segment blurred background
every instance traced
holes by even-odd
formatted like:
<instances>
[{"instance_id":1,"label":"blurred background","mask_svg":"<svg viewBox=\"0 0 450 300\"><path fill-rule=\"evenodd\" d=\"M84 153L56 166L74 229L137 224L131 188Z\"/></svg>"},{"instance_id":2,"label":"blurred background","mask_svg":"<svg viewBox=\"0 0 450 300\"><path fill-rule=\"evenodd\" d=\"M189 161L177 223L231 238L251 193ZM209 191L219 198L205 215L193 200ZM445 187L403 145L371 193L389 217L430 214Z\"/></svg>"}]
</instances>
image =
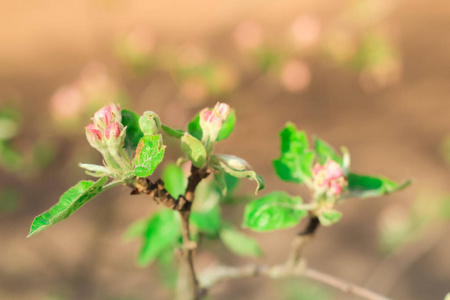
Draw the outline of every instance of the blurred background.
<instances>
[{"instance_id":1,"label":"blurred background","mask_svg":"<svg viewBox=\"0 0 450 300\"><path fill-rule=\"evenodd\" d=\"M420 1L383 0L293 1L246 0L216 1L60 0L0 1L0 299L115 299L172 299L166 272L155 264L140 268L135 261L140 245L138 240L126 241L123 234L133 221L147 216L158 207L145 196L130 196L126 187L104 193L67 220L30 239L25 238L34 217L56 203L62 193L79 180L88 178L77 163L101 163L100 155L86 143L83 128L97 109L112 101L140 113L150 109L159 114L164 123L180 129L202 108L223 100L235 108L238 122L231 137L218 145L217 151L244 157L267 182L261 194L280 189L307 197L306 190L280 181L272 171L271 160L279 156L278 132L289 120L311 135L315 133L336 147L347 146L352 156L352 170L359 173L382 174L398 181L413 179L413 186L385 198L346 202L340 207L345 217L335 226L320 230L305 252L310 266L398 299L442 299L450 289L450 166L450 52L450 5L444 0ZM210 299L356 299L351 296L302 279L272 281L258 278L224 283L212 290ZM284 259L297 228L273 233L257 234L247 232L260 242L265 257L259 259L238 258L220 244L210 244L197 254L198 270L218 260L235 265L246 261L277 263ZM225 209L224 216L238 225L242 222L243 204ZM174 161L180 155L175 141L165 138L168 149L166 161ZM253 183L243 182L238 193L245 194L253 192Z\"/></svg>"}]
</instances>

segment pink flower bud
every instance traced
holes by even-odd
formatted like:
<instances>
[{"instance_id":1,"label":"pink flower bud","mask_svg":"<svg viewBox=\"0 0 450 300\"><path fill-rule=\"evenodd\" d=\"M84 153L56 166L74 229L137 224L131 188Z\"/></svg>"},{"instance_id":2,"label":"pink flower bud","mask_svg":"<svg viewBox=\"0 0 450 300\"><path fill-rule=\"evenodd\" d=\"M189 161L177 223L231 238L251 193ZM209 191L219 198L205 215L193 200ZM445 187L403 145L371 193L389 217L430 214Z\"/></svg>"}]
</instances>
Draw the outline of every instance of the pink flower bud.
<instances>
[{"instance_id":1,"label":"pink flower bud","mask_svg":"<svg viewBox=\"0 0 450 300\"><path fill-rule=\"evenodd\" d=\"M314 166L312 171L313 175L313 181L315 189L319 191L324 192L329 196L335 197L339 197L347 183L341 166L336 162L332 160L328 160L324 165L317 164Z\"/></svg>"},{"instance_id":2,"label":"pink flower bud","mask_svg":"<svg viewBox=\"0 0 450 300\"><path fill-rule=\"evenodd\" d=\"M116 137L120 136L121 130L119 125L117 122L113 122L107 126L105 131L105 135L107 139L114 138L118 138Z\"/></svg>"},{"instance_id":3,"label":"pink flower bud","mask_svg":"<svg viewBox=\"0 0 450 300\"><path fill-rule=\"evenodd\" d=\"M90 140L93 142L101 141L102 137L101 132L100 130L96 129L95 125L92 123L85 127L87 131L90 135Z\"/></svg>"},{"instance_id":4,"label":"pink flower bud","mask_svg":"<svg viewBox=\"0 0 450 300\"><path fill-rule=\"evenodd\" d=\"M113 104L109 104L96 112L93 119L95 125L99 127L104 128L113 122L120 122L121 120L120 107L117 105Z\"/></svg>"},{"instance_id":5,"label":"pink flower bud","mask_svg":"<svg viewBox=\"0 0 450 300\"><path fill-rule=\"evenodd\" d=\"M215 107L213 111L217 111L217 113L224 122L228 117L230 113L231 109L229 105L224 103L220 103L218 102Z\"/></svg>"},{"instance_id":6,"label":"pink flower bud","mask_svg":"<svg viewBox=\"0 0 450 300\"><path fill-rule=\"evenodd\" d=\"M341 194L342 190L342 186L337 182L332 182L330 186L329 192L333 195L339 196Z\"/></svg>"},{"instance_id":7,"label":"pink flower bud","mask_svg":"<svg viewBox=\"0 0 450 300\"><path fill-rule=\"evenodd\" d=\"M334 161L332 160L328 160L325 165L326 174L326 178L329 179L337 179L342 176L343 176L343 171L340 165Z\"/></svg>"}]
</instances>

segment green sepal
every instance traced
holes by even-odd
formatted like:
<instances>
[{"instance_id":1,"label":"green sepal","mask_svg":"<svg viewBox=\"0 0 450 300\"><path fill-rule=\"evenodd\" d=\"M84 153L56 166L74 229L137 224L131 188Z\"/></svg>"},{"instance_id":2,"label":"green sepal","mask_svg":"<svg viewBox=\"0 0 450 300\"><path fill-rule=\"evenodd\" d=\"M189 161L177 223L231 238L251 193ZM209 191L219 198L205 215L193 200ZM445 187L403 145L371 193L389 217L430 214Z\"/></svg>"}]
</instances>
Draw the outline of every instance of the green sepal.
<instances>
[{"instance_id":1,"label":"green sepal","mask_svg":"<svg viewBox=\"0 0 450 300\"><path fill-rule=\"evenodd\" d=\"M234 253L241 256L256 257L260 257L263 253L257 241L240 231L233 227L231 224L225 223L222 227L220 231L220 237L225 246Z\"/></svg>"},{"instance_id":2,"label":"green sepal","mask_svg":"<svg viewBox=\"0 0 450 300\"><path fill-rule=\"evenodd\" d=\"M299 197L294 197L282 192L273 192L246 205L244 215L244 221L243 226L256 231L268 231L288 228L297 225L301 219L307 215L307 211L304 209L298 209L302 204L302 199Z\"/></svg>"},{"instance_id":3,"label":"green sepal","mask_svg":"<svg viewBox=\"0 0 450 300\"><path fill-rule=\"evenodd\" d=\"M131 158L139 142L143 136L143 133L140 128L139 124L139 120L140 116L133 112L125 109L121 110L122 118L121 122L126 128L126 134L124 142L124 148L129 156Z\"/></svg>"},{"instance_id":4,"label":"green sepal","mask_svg":"<svg viewBox=\"0 0 450 300\"><path fill-rule=\"evenodd\" d=\"M318 217L321 224L321 225L326 226L330 226L336 223L341 219L342 215L342 213L333 209L327 209L319 212L320 213L316 216Z\"/></svg>"},{"instance_id":5,"label":"green sepal","mask_svg":"<svg viewBox=\"0 0 450 300\"><path fill-rule=\"evenodd\" d=\"M161 135L146 135L141 138L136 150L135 163L135 168L133 172L134 175L140 177L146 177L151 175L159 164L162 162L164 155L165 151L165 147L162 143L162 139Z\"/></svg>"},{"instance_id":6,"label":"green sepal","mask_svg":"<svg viewBox=\"0 0 450 300\"><path fill-rule=\"evenodd\" d=\"M97 182L89 181L81 181L79 182L64 193L60 198L59 202L48 210L35 218L32 224L28 238L55 224L67 218L82 206L97 195L101 193L104 186L109 178L105 176L101 178Z\"/></svg>"},{"instance_id":7,"label":"green sepal","mask_svg":"<svg viewBox=\"0 0 450 300\"><path fill-rule=\"evenodd\" d=\"M354 174L355 173L349 173L347 178L348 182L348 193L342 196L348 198L354 197L361 198L376 197L389 194L395 191L400 190L408 186L412 182L409 180L401 184L399 184L391 180L384 177L371 176Z\"/></svg>"},{"instance_id":8,"label":"green sepal","mask_svg":"<svg viewBox=\"0 0 450 300\"><path fill-rule=\"evenodd\" d=\"M185 131L177 129L170 128L170 127L165 125L161 125L161 129L168 135L172 137L180 139L180 138L184 136L185 132Z\"/></svg>"},{"instance_id":9,"label":"green sepal","mask_svg":"<svg viewBox=\"0 0 450 300\"><path fill-rule=\"evenodd\" d=\"M207 153L205 148L203 144L197 139L193 136L187 133L181 138L181 148L182 152L186 154L188 158L192 163L195 166L199 168L203 167L206 162Z\"/></svg>"}]
</instances>

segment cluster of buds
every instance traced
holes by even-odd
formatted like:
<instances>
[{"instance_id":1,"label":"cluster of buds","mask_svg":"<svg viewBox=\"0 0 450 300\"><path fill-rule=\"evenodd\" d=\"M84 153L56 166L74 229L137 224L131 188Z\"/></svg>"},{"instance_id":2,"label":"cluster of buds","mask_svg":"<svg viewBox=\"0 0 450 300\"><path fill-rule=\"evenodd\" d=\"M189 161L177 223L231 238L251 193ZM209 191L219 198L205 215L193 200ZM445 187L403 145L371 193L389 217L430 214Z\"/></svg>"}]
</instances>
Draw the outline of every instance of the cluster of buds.
<instances>
[{"instance_id":1,"label":"cluster of buds","mask_svg":"<svg viewBox=\"0 0 450 300\"><path fill-rule=\"evenodd\" d=\"M202 138L202 142L205 146L208 152L211 151L214 143L217 139L222 126L227 119L231 111L230 106L224 103L218 102L212 110L207 108L203 109L200 113L200 125L202 129L203 134Z\"/></svg>"},{"instance_id":2,"label":"cluster of buds","mask_svg":"<svg viewBox=\"0 0 450 300\"><path fill-rule=\"evenodd\" d=\"M120 107L114 104L110 104L97 111L92 119L93 123L92 123L85 127L87 139L91 146L101 152L107 165L111 168L116 170L122 170L124 171L130 169L131 164L128 158L123 152L123 148L125 136L125 129L121 122L122 117Z\"/></svg>"},{"instance_id":3,"label":"cluster of buds","mask_svg":"<svg viewBox=\"0 0 450 300\"><path fill-rule=\"evenodd\" d=\"M347 181L344 175L342 167L336 162L332 160L327 160L325 164L321 166L318 162L312 170L313 174L313 182L314 188L319 194L325 193L328 197L339 198L344 189L347 185Z\"/></svg>"}]
</instances>

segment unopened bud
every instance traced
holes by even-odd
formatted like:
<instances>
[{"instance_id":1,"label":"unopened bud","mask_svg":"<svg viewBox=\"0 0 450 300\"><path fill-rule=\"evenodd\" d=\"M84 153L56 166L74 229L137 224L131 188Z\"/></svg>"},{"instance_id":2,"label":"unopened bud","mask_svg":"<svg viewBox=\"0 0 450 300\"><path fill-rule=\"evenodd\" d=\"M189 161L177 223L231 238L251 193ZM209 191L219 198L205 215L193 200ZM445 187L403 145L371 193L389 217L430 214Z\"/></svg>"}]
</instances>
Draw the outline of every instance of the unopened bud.
<instances>
[{"instance_id":1,"label":"unopened bud","mask_svg":"<svg viewBox=\"0 0 450 300\"><path fill-rule=\"evenodd\" d=\"M142 131L145 135L154 135L159 133L161 126L161 122L159 116L155 113L151 111L146 111L140 118L139 120L139 124Z\"/></svg>"},{"instance_id":2,"label":"unopened bud","mask_svg":"<svg viewBox=\"0 0 450 300\"><path fill-rule=\"evenodd\" d=\"M96 126L100 128L104 129L109 125L114 122L116 122L120 123L121 121L121 113L120 108L118 105L112 104L108 104L110 105L105 106L96 112L94 115L93 121Z\"/></svg>"},{"instance_id":3,"label":"unopened bud","mask_svg":"<svg viewBox=\"0 0 450 300\"><path fill-rule=\"evenodd\" d=\"M93 124L89 124L89 125L85 127L86 132L86 136L88 141L92 147L97 148L102 144L102 135L100 130L96 129L95 125Z\"/></svg>"},{"instance_id":4,"label":"unopened bud","mask_svg":"<svg viewBox=\"0 0 450 300\"><path fill-rule=\"evenodd\" d=\"M200 125L202 129L203 135L202 141L209 143L214 143L218 136L219 132L222 127L223 123L227 120L231 110L230 106L224 103L218 102L212 110L207 108L203 109L200 113Z\"/></svg>"},{"instance_id":5,"label":"unopened bud","mask_svg":"<svg viewBox=\"0 0 450 300\"><path fill-rule=\"evenodd\" d=\"M341 166L336 162L332 160L328 160L324 165L316 164L312 170L313 176L313 181L315 189L321 193L325 193L331 197L339 197L346 186L347 182L345 177Z\"/></svg>"},{"instance_id":6,"label":"unopened bud","mask_svg":"<svg viewBox=\"0 0 450 300\"><path fill-rule=\"evenodd\" d=\"M105 132L105 136L108 140L116 138L120 136L121 130L120 126L117 122L113 122L107 126Z\"/></svg>"}]
</instances>

